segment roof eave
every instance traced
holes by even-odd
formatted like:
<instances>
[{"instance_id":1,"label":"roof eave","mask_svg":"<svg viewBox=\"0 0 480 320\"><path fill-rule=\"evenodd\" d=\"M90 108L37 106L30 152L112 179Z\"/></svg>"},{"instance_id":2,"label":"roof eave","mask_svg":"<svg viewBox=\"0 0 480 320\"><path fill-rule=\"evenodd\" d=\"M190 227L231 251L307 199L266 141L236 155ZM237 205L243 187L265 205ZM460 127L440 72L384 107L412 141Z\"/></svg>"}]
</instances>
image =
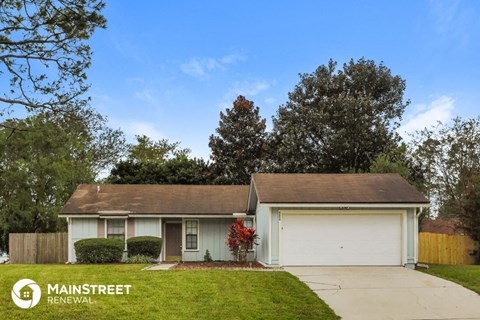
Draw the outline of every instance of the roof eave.
<instances>
[{"instance_id":1,"label":"roof eave","mask_svg":"<svg viewBox=\"0 0 480 320\"><path fill-rule=\"evenodd\" d=\"M201 214L189 213L191 214L173 214L157 213L159 214L151 213L131 213L127 215L121 215L109 216L101 215L97 213L63 213L57 217L64 218L98 218L102 219L117 218L188 218L229 218L248 217L252 216L248 214L240 215L234 215L233 213Z\"/></svg>"},{"instance_id":2,"label":"roof eave","mask_svg":"<svg viewBox=\"0 0 480 320\"><path fill-rule=\"evenodd\" d=\"M273 207L294 207L317 208L363 208L365 207L372 208L427 208L431 207L430 203L414 202L416 203L303 203L292 203L270 202L260 202L260 205L265 205Z\"/></svg>"}]
</instances>

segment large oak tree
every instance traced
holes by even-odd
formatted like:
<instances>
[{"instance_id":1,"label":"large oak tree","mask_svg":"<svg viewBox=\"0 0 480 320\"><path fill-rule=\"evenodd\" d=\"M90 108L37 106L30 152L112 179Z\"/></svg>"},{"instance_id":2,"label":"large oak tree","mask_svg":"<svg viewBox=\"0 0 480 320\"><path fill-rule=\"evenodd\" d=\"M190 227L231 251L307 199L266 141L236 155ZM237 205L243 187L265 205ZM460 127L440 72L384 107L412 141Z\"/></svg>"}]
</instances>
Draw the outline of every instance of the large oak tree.
<instances>
[{"instance_id":1,"label":"large oak tree","mask_svg":"<svg viewBox=\"0 0 480 320\"><path fill-rule=\"evenodd\" d=\"M357 61L351 60L339 69L336 62L331 59L327 65L321 65L312 73L300 74L300 81L289 95L288 101L280 107L273 121L274 126L271 139L271 157L275 171L286 172L351 172L368 171L373 161L382 153L386 153L397 146L399 138L395 130L398 126L405 108L410 102L403 100L405 81L399 76L392 75L391 70L381 63L377 65L374 61L363 59Z\"/></svg>"}]
</instances>

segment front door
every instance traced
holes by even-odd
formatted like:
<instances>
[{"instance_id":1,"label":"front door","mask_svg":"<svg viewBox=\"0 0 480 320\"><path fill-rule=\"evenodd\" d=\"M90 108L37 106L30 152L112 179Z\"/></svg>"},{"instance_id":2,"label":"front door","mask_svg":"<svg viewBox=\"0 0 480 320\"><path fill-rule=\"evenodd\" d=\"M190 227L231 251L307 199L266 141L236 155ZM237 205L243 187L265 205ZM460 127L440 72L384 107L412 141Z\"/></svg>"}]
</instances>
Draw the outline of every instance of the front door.
<instances>
[{"instance_id":1,"label":"front door","mask_svg":"<svg viewBox=\"0 0 480 320\"><path fill-rule=\"evenodd\" d=\"M165 223L165 256L166 254L165 260L170 261L178 261L182 259L182 222L176 223Z\"/></svg>"}]
</instances>

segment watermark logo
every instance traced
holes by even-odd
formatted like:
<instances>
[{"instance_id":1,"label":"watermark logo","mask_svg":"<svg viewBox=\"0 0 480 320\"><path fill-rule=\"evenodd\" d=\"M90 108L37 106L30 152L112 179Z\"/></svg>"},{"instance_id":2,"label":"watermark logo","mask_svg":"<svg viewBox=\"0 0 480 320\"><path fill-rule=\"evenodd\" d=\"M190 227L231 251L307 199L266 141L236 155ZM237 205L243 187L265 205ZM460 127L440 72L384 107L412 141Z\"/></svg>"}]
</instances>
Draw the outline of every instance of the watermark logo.
<instances>
[{"instance_id":1,"label":"watermark logo","mask_svg":"<svg viewBox=\"0 0 480 320\"><path fill-rule=\"evenodd\" d=\"M34 281L30 279L23 279L14 284L11 294L12 299L17 306L23 309L27 309L35 307L39 303L41 296L41 290L38 284Z\"/></svg>"}]
</instances>

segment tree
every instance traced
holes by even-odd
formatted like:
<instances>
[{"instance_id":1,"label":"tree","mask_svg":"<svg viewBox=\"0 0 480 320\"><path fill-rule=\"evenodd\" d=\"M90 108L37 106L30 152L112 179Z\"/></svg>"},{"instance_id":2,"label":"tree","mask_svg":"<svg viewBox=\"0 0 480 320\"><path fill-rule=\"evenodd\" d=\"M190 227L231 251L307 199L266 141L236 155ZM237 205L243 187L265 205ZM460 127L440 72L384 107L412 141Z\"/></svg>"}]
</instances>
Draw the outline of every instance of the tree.
<instances>
[{"instance_id":1,"label":"tree","mask_svg":"<svg viewBox=\"0 0 480 320\"><path fill-rule=\"evenodd\" d=\"M0 247L6 246L9 232L53 232L65 229L64 219L59 220L57 216L60 209L80 183L92 183L100 171L111 164L116 159L122 155L124 148L123 134L106 126L106 120L101 116L88 109L82 109L67 119L58 114L43 113L20 120L9 120L0 132ZM13 136L7 127L15 127L17 132Z\"/></svg>"},{"instance_id":2,"label":"tree","mask_svg":"<svg viewBox=\"0 0 480 320\"><path fill-rule=\"evenodd\" d=\"M421 167L416 164L408 154L407 145L403 143L398 147L391 150L388 154L384 153L379 154L372 164L369 170L370 173L396 173L403 177L406 180L420 192L425 192L425 177Z\"/></svg>"},{"instance_id":3,"label":"tree","mask_svg":"<svg viewBox=\"0 0 480 320\"><path fill-rule=\"evenodd\" d=\"M477 171L465 179L465 187L459 200L454 204L455 211L460 222L459 227L465 231L472 239L478 243L480 243L480 171ZM480 248L477 248L475 255L476 263L480 265Z\"/></svg>"},{"instance_id":4,"label":"tree","mask_svg":"<svg viewBox=\"0 0 480 320\"><path fill-rule=\"evenodd\" d=\"M118 161L112 169L109 176L106 180L108 183L121 184L206 184L211 182L211 177L209 165L203 159L189 158L190 149L181 149L178 142L171 143L166 139L154 141L145 136L137 136L137 144L131 145L129 151L127 159Z\"/></svg>"},{"instance_id":5,"label":"tree","mask_svg":"<svg viewBox=\"0 0 480 320\"><path fill-rule=\"evenodd\" d=\"M392 75L390 70L381 63L377 66L374 61L362 59L355 62L352 58L349 63L345 63L342 70L337 70L337 63L332 60L326 65L319 66L314 73L300 75L300 81L289 95L286 104L282 105L273 119L274 126L271 139L271 157L276 171L285 172L356 172L367 171L379 154L388 152L398 144L399 137L395 130L398 126L405 108L410 103L402 101L406 83L401 77Z\"/></svg>"},{"instance_id":6,"label":"tree","mask_svg":"<svg viewBox=\"0 0 480 320\"><path fill-rule=\"evenodd\" d=\"M414 163L407 153L407 144L401 144L398 148L391 150L389 154L381 153L372 164L369 171L371 173L395 173L400 175L406 180L417 190L423 193L426 191L424 173L420 167ZM430 212L429 208L426 208L419 217L419 226L422 227L424 219L430 216Z\"/></svg>"},{"instance_id":7,"label":"tree","mask_svg":"<svg viewBox=\"0 0 480 320\"><path fill-rule=\"evenodd\" d=\"M381 153L375 160L372 164L370 170L371 173L396 173L403 177L403 178L408 180L410 177L410 170L405 163L399 160L392 161L387 154Z\"/></svg>"},{"instance_id":8,"label":"tree","mask_svg":"<svg viewBox=\"0 0 480 320\"><path fill-rule=\"evenodd\" d=\"M85 94L88 88L85 71L91 64L91 48L85 43L97 28L105 28L106 20L100 13L105 5L101 0L5 0L0 2L0 76L10 83L9 89L4 85L0 97L0 102L4 103L5 108L0 109L0 116L9 106L23 106L28 110L42 110L61 111L80 106L85 106L86 100Z\"/></svg>"},{"instance_id":9,"label":"tree","mask_svg":"<svg viewBox=\"0 0 480 320\"><path fill-rule=\"evenodd\" d=\"M211 155L213 172L216 177L215 182L219 184L249 184L251 174L259 171L262 167L265 155L267 137L266 128L266 120L261 118L259 114L259 108L254 106L254 102L248 100L244 97L240 95L233 103L233 108L227 108L225 112L220 112L220 117L219 126L216 130L219 136L211 135L209 145L212 153Z\"/></svg>"},{"instance_id":10,"label":"tree","mask_svg":"<svg viewBox=\"0 0 480 320\"><path fill-rule=\"evenodd\" d=\"M167 139L163 139L155 141L144 135L136 135L137 143L130 146L129 151L128 158L135 162L156 162L160 163L165 161L173 156L184 154L188 154L190 151L187 149L179 149L180 142L170 143Z\"/></svg>"},{"instance_id":11,"label":"tree","mask_svg":"<svg viewBox=\"0 0 480 320\"><path fill-rule=\"evenodd\" d=\"M449 124L438 123L435 127L427 128L412 135L409 152L416 165L420 167L425 173L425 182L427 194L432 202L432 209L440 218L456 217L456 203L462 199L462 194L470 177L480 170L480 117L476 119L464 119L457 117Z\"/></svg>"}]
</instances>

